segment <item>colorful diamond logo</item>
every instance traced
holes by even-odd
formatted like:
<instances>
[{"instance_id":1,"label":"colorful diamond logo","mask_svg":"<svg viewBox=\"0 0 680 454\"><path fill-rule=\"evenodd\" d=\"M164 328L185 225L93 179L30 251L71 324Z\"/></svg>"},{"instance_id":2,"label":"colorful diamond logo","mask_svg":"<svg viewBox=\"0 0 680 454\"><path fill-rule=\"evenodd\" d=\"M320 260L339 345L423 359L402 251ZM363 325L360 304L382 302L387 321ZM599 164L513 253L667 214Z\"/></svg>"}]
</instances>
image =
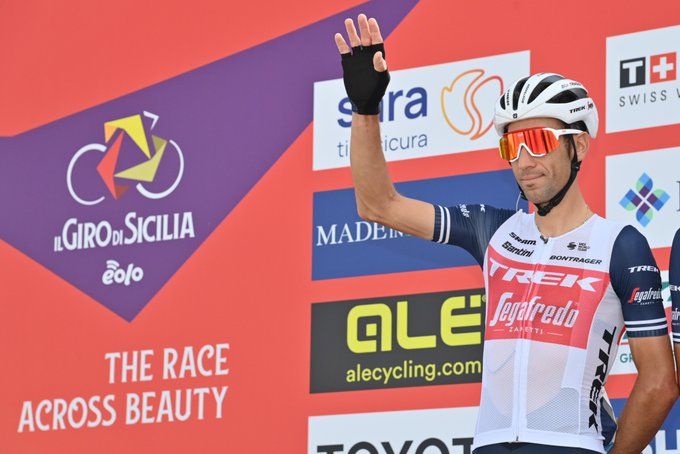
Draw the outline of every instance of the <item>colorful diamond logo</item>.
<instances>
[{"instance_id":1,"label":"colorful diamond logo","mask_svg":"<svg viewBox=\"0 0 680 454\"><path fill-rule=\"evenodd\" d=\"M653 180L644 172L636 182L636 191L629 189L619 203L624 208L628 211L632 211L636 210L636 218L641 225L645 227L650 223L653 217L654 210L659 211L666 203L670 197L668 193L662 189L653 189Z\"/></svg>"}]
</instances>

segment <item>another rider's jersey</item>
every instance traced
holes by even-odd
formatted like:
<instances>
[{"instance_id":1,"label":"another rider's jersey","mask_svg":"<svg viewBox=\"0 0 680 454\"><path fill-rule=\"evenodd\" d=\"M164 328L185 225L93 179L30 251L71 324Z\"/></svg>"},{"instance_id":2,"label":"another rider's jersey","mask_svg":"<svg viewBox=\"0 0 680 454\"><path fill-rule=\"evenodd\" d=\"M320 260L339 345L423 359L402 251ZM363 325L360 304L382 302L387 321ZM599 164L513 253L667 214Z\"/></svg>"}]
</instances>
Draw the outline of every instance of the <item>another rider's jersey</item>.
<instances>
[{"instance_id":1,"label":"another rider's jersey","mask_svg":"<svg viewBox=\"0 0 680 454\"><path fill-rule=\"evenodd\" d=\"M594 215L582 225L559 237L543 239L536 226L533 214L498 209L483 205L462 205L448 208L435 205L435 228L433 241L462 246L483 266L487 298L481 399L473 448L496 443L517 441L582 448L603 452L603 425L609 423L601 411L601 397L606 379L615 359L619 341L625 328L630 338L668 335L667 324L661 296L660 275L646 240L634 227L612 222Z\"/></svg>"},{"instance_id":2,"label":"another rider's jersey","mask_svg":"<svg viewBox=\"0 0 680 454\"><path fill-rule=\"evenodd\" d=\"M673 240L670 259L669 272L669 286L672 303L672 335L674 343L680 343L680 229L678 229Z\"/></svg>"}]
</instances>

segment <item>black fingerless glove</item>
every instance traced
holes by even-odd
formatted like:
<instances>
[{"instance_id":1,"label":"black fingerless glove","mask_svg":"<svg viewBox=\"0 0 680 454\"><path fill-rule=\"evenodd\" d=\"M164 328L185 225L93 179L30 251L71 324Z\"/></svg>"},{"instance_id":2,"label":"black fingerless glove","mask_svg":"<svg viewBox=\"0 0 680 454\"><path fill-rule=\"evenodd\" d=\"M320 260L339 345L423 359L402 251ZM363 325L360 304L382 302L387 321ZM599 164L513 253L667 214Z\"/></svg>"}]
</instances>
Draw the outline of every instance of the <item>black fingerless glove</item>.
<instances>
[{"instance_id":1,"label":"black fingerless glove","mask_svg":"<svg viewBox=\"0 0 680 454\"><path fill-rule=\"evenodd\" d=\"M374 115L379 113L379 105L386 91L390 78L389 71L378 72L373 67L373 56L377 51L381 51L384 59L385 55L384 44L380 43L374 45L353 47L351 53L342 54L343 78L345 87L352 106L352 111L365 115Z\"/></svg>"}]
</instances>

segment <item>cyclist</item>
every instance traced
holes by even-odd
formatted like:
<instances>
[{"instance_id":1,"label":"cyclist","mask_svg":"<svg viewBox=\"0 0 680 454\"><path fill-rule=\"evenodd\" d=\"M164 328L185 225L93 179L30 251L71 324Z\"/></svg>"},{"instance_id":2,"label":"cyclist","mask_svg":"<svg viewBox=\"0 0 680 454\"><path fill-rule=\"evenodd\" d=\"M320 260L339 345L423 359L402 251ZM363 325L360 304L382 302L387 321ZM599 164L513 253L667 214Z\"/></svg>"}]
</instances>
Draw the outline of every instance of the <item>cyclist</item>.
<instances>
[{"instance_id":1,"label":"cyclist","mask_svg":"<svg viewBox=\"0 0 680 454\"><path fill-rule=\"evenodd\" d=\"M671 315L672 323L672 335L676 361L678 365L678 382L680 385L680 229L678 229L675 234L672 245L671 251L669 271L669 286L672 302L672 311Z\"/></svg>"},{"instance_id":2,"label":"cyclist","mask_svg":"<svg viewBox=\"0 0 680 454\"><path fill-rule=\"evenodd\" d=\"M597 108L582 84L555 74L536 74L513 83L495 104L494 124L500 136L500 156L510 164L522 195L534 204L537 213L529 214L482 205L440 206L402 196L393 188L380 142L378 108L389 81L384 47L377 21L360 14L358 34L351 18L345 21L349 45L339 32L334 37L342 58L344 84L353 108L350 157L359 216L421 238L465 248L483 267L487 297L481 400L473 447L475 454L548 452L553 453L605 452L601 396L624 326L628 332L630 346L639 375L621 417L612 453L640 453L657 431L678 395L668 332L660 293L661 279L646 239L634 228L608 221L590 211L577 182L577 172L598 130Z\"/></svg>"}]
</instances>

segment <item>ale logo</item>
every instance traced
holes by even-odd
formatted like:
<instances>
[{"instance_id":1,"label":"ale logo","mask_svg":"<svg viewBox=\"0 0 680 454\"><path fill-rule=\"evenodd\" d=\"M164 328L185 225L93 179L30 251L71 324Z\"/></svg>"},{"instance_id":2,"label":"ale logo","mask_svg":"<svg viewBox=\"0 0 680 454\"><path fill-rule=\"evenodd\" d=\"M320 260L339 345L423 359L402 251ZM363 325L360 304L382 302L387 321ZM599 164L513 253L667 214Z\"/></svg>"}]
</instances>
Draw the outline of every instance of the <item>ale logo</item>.
<instances>
[{"instance_id":1,"label":"ale logo","mask_svg":"<svg viewBox=\"0 0 680 454\"><path fill-rule=\"evenodd\" d=\"M184 168L184 158L181 150L175 141L166 139L151 133L155 129L159 116L144 110L143 117L152 122L146 131L142 115L137 114L104 123L104 144L96 143L87 144L79 149L70 160L67 170L67 187L72 198L81 205L96 205L105 199L104 195L85 195L74 186L74 173L87 170L85 165L78 165L81 160L91 152L97 152L103 154L95 169L113 199L118 199L133 185L142 196L151 199L161 199L171 194L181 181ZM169 161L163 158L168 150L173 150L179 159L175 177L166 187L153 190L146 187L143 183L154 183L161 163Z\"/></svg>"},{"instance_id":2,"label":"ale logo","mask_svg":"<svg viewBox=\"0 0 680 454\"><path fill-rule=\"evenodd\" d=\"M449 85L442 88L440 98L443 115L449 127L458 134L465 136L469 136L470 140L477 140L486 134L492 126L492 109L486 109L480 110L479 106L493 106L495 101L502 93L504 89L503 80L497 75L485 76L486 72L482 69L472 69L459 74Z\"/></svg>"}]
</instances>

